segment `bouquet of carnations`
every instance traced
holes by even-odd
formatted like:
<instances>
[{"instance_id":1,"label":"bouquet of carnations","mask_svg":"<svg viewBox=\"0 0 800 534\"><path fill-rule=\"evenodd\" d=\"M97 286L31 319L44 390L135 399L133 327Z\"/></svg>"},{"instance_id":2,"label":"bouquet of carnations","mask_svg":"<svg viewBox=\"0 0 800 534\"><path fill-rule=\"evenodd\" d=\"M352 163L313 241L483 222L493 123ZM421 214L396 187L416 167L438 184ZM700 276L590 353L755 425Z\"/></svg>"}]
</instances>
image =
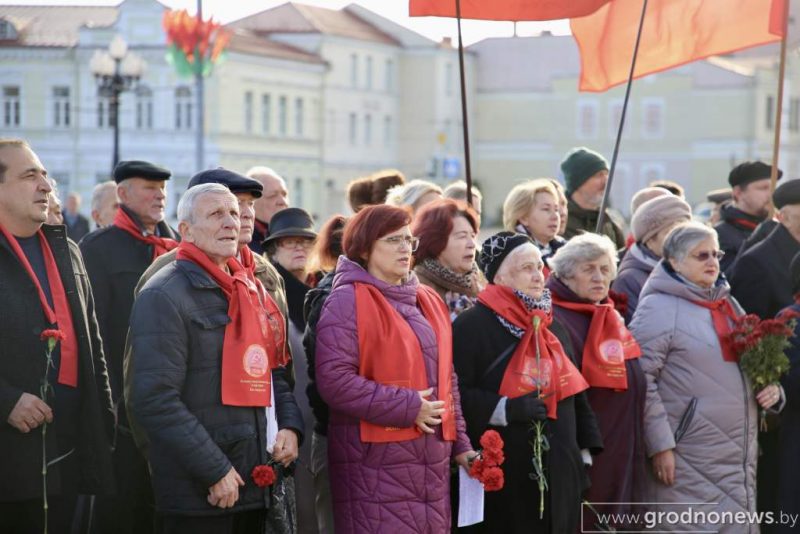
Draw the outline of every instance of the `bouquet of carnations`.
<instances>
[{"instance_id":1,"label":"bouquet of carnations","mask_svg":"<svg viewBox=\"0 0 800 534\"><path fill-rule=\"evenodd\" d=\"M488 430L480 437L480 444L482 448L477 451L478 454L471 459L469 463L470 466L469 473L472 478L476 479L482 483L485 491L498 491L504 487L504 474L500 466L506 460L503 452L504 442L499 433L493 430Z\"/></svg>"},{"instance_id":2,"label":"bouquet of carnations","mask_svg":"<svg viewBox=\"0 0 800 534\"><path fill-rule=\"evenodd\" d=\"M736 320L734 328L730 335L730 342L733 349L739 356L739 364L742 371L751 381L754 391L758 392L768 385L777 384L782 376L788 372L790 365L789 359L784 352L790 345L788 340L793 337L796 320L794 315L787 314L775 319L762 320L754 314L748 314ZM766 431L766 412L761 410L761 429Z\"/></svg>"}]
</instances>

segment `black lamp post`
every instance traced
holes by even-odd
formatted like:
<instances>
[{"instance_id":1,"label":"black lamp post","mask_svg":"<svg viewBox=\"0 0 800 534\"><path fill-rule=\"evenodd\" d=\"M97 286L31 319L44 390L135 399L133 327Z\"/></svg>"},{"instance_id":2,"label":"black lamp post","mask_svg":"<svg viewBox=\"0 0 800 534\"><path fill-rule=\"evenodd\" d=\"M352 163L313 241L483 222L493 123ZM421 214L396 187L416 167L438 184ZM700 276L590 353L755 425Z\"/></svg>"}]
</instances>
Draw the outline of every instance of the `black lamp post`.
<instances>
[{"instance_id":1,"label":"black lamp post","mask_svg":"<svg viewBox=\"0 0 800 534\"><path fill-rule=\"evenodd\" d=\"M128 51L128 45L120 35L116 35L109 45L108 51L96 50L90 62L90 68L95 77L98 87L98 96L109 100L109 120L113 126L113 149L112 172L119 161L119 114L120 94L131 89L137 84L146 67L146 62L138 55Z\"/></svg>"}]
</instances>

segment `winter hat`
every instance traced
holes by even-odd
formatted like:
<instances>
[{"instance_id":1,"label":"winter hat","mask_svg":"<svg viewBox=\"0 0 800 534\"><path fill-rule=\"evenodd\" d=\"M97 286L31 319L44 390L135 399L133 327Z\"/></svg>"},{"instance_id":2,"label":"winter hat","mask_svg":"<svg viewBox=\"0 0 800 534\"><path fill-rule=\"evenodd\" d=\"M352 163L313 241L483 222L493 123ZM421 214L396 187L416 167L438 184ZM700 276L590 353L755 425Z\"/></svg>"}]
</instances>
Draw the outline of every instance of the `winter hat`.
<instances>
[{"instance_id":1,"label":"winter hat","mask_svg":"<svg viewBox=\"0 0 800 534\"><path fill-rule=\"evenodd\" d=\"M731 187L736 186L743 186L755 181L770 178L772 169L770 165L760 161L748 161L740 164L733 168L729 174L728 180ZM779 168L777 177L779 180L782 176L782 172Z\"/></svg>"},{"instance_id":2,"label":"winter hat","mask_svg":"<svg viewBox=\"0 0 800 534\"><path fill-rule=\"evenodd\" d=\"M526 243L533 243L527 235L506 231L502 231L490 237L483 242L478 260L478 264L486 277L489 283L494 283L494 278L502 263L512 250Z\"/></svg>"},{"instance_id":3,"label":"winter hat","mask_svg":"<svg viewBox=\"0 0 800 534\"><path fill-rule=\"evenodd\" d=\"M657 197L672 194L670 191L662 187L647 187L640 190L633 195L631 202L631 215L635 214L638 208L647 201Z\"/></svg>"},{"instance_id":4,"label":"winter hat","mask_svg":"<svg viewBox=\"0 0 800 534\"><path fill-rule=\"evenodd\" d=\"M248 193L252 194L254 198L261 198L263 193L263 185L258 181L244 176L232 171L220 167L202 171L193 176L188 183L187 190L197 185L212 183L217 183L226 186L233 194L242 193Z\"/></svg>"},{"instance_id":5,"label":"winter hat","mask_svg":"<svg viewBox=\"0 0 800 534\"><path fill-rule=\"evenodd\" d=\"M677 222L691 221L692 214L690 205L679 197L672 195L664 195L649 200L642 204L634 214L631 223L632 233L637 243L644 243L663 229Z\"/></svg>"},{"instance_id":6,"label":"winter hat","mask_svg":"<svg viewBox=\"0 0 800 534\"><path fill-rule=\"evenodd\" d=\"M793 180L788 180L776 188L773 194L773 203L776 209L780 209L786 205L795 204L800 204L800 179L791 179Z\"/></svg>"},{"instance_id":7,"label":"winter hat","mask_svg":"<svg viewBox=\"0 0 800 534\"><path fill-rule=\"evenodd\" d=\"M603 170L609 170L608 162L602 155L585 147L577 147L570 150L561 164L561 169L563 174L566 187L566 195L569 199L573 193L590 178L595 174Z\"/></svg>"}]
</instances>

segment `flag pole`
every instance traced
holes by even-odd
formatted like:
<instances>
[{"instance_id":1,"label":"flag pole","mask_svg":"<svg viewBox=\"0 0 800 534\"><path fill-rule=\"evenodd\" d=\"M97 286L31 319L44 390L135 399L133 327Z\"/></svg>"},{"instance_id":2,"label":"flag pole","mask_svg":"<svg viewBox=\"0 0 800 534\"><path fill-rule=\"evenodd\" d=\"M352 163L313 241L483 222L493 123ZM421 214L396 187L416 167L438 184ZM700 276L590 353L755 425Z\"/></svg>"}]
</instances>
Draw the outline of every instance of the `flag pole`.
<instances>
[{"instance_id":1,"label":"flag pole","mask_svg":"<svg viewBox=\"0 0 800 534\"><path fill-rule=\"evenodd\" d=\"M771 186L771 191L774 192L777 183L782 123L782 112L787 46L788 23L789 13L789 0L785 0L784 5L782 25L783 35L781 41L779 71L775 123L775 128L771 172L770 178ZM771 209L774 211L774 205Z\"/></svg>"},{"instance_id":2,"label":"flag pole","mask_svg":"<svg viewBox=\"0 0 800 534\"><path fill-rule=\"evenodd\" d=\"M465 69L464 53L462 37L461 22L461 4L460 0L455 0L456 6L456 13L458 33L458 48L459 60L460 82L462 117L464 149L465 169L467 204L472 206L472 184L468 127L467 105L466 92Z\"/></svg>"},{"instance_id":3,"label":"flag pole","mask_svg":"<svg viewBox=\"0 0 800 534\"><path fill-rule=\"evenodd\" d=\"M647 7L648 0L643 0L641 15L634 47L632 60L626 87L622 110L614 148L607 183L605 188L597 222L596 233L600 233L605 221L611 187L615 173L617 160L626 117L638 53Z\"/></svg>"}]
</instances>

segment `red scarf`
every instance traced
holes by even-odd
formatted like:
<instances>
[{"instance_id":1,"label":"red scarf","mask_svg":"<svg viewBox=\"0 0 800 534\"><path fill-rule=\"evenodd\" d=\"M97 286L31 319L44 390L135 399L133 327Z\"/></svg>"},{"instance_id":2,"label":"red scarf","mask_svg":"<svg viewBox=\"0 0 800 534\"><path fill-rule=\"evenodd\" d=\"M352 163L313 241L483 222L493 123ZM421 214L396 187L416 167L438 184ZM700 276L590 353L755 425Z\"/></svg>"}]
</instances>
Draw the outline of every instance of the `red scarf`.
<instances>
[{"instance_id":1,"label":"red scarf","mask_svg":"<svg viewBox=\"0 0 800 534\"><path fill-rule=\"evenodd\" d=\"M557 403L588 388L588 384L566 354L559 340L548 328L552 321L552 314L539 310L529 311L511 288L490 284L478 296L478 300L498 315L525 332L507 366L498 393L503 396L513 398L530 393L539 389L548 409L548 418L556 419ZM532 327L535 316L541 318L541 325L538 330ZM540 360L537 367L537 345L539 349ZM551 379L555 375L557 380Z\"/></svg>"},{"instance_id":2,"label":"red scarf","mask_svg":"<svg viewBox=\"0 0 800 534\"><path fill-rule=\"evenodd\" d=\"M730 223L738 225L748 230L752 231L756 229L759 223L747 219L741 218L733 218L728 220Z\"/></svg>"},{"instance_id":3,"label":"red scarf","mask_svg":"<svg viewBox=\"0 0 800 534\"><path fill-rule=\"evenodd\" d=\"M733 348L732 340L730 335L733 329L732 325L737 318L737 314L730 301L726 297L715 301L710 301L692 300L693 303L710 310L713 324L721 345L723 360L727 362L739 363L739 356Z\"/></svg>"},{"instance_id":4,"label":"red scarf","mask_svg":"<svg viewBox=\"0 0 800 534\"><path fill-rule=\"evenodd\" d=\"M641 356L640 347L624 324L624 320L615 309L613 301L609 298L602 304L580 303L562 299L553 292L553 303L563 308L592 316L583 351L581 371L584 377L592 387L601 387L627 391L627 374L625 360L635 359Z\"/></svg>"},{"instance_id":5,"label":"red scarf","mask_svg":"<svg viewBox=\"0 0 800 534\"><path fill-rule=\"evenodd\" d=\"M213 263L203 251L191 243L180 243L175 259L191 261L200 267L219 285L229 302L228 315L232 321L225 327L222 356L222 404L232 406L270 406L271 370L275 368L285 347L285 332L282 321L275 321L262 304L258 287L249 279L247 271L235 258L230 258L226 264L231 273L227 273ZM269 298L265 303L269 306Z\"/></svg>"},{"instance_id":6,"label":"red scarf","mask_svg":"<svg viewBox=\"0 0 800 534\"><path fill-rule=\"evenodd\" d=\"M0 226L0 230L14 253L35 285L43 312L48 323L55 325L64 333L65 337L61 342L61 359L57 383L77 388L78 376L78 345L69 304L59 271L50 247L41 229L37 232L42 251L55 310L51 308L38 278L34 272L27 257L22 250L16 238L4 227Z\"/></svg>"},{"instance_id":7,"label":"red scarf","mask_svg":"<svg viewBox=\"0 0 800 534\"><path fill-rule=\"evenodd\" d=\"M113 225L126 232L136 239L153 246L153 260L178 246L178 242L169 238L165 238L153 235L144 235L142 231L125 210L121 208L118 209L113 222Z\"/></svg>"},{"instance_id":8,"label":"red scarf","mask_svg":"<svg viewBox=\"0 0 800 534\"><path fill-rule=\"evenodd\" d=\"M355 283L356 314L360 356L359 375L381 384L417 390L427 390L428 384L424 359L418 339L409 324L394 308L376 287L370 284ZM441 416L443 440L456 441L456 429L454 403L452 393L452 331L449 313L440 297L428 286L418 285L417 300L422 313L433 329L438 343L438 398L445 401L445 413ZM384 443L412 440L423 435L415 425L407 428L384 427L361 420L360 433L362 442Z\"/></svg>"}]
</instances>

